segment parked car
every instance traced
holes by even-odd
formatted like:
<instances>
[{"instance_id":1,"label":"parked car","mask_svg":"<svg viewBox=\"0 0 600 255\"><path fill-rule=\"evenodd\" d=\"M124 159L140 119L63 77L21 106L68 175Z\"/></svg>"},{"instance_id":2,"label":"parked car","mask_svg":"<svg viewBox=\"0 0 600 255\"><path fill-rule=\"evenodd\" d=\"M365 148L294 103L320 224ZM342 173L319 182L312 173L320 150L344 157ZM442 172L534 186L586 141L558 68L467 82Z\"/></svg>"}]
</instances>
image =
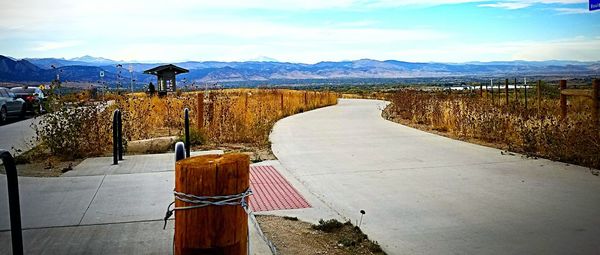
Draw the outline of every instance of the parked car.
<instances>
[{"instance_id":1,"label":"parked car","mask_svg":"<svg viewBox=\"0 0 600 255\"><path fill-rule=\"evenodd\" d=\"M6 123L7 119L12 116L16 116L24 118L26 113L26 105L24 100L18 97L7 88L0 87L0 123Z\"/></svg>"},{"instance_id":2,"label":"parked car","mask_svg":"<svg viewBox=\"0 0 600 255\"><path fill-rule=\"evenodd\" d=\"M13 93L19 98L23 99L26 104L26 111L36 113L40 113L44 112L43 101L45 100L45 96L42 90L36 87L14 87L9 90Z\"/></svg>"}]
</instances>

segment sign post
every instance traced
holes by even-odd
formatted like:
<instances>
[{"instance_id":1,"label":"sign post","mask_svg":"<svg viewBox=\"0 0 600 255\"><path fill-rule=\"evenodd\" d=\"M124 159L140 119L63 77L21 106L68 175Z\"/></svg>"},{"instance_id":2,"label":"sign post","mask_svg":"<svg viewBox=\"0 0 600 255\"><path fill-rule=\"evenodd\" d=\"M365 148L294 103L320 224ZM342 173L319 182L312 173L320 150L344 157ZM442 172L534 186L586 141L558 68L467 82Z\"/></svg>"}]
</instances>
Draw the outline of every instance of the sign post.
<instances>
[{"instance_id":1,"label":"sign post","mask_svg":"<svg viewBox=\"0 0 600 255\"><path fill-rule=\"evenodd\" d=\"M600 0L589 0L589 11L599 10L600 8Z\"/></svg>"}]
</instances>

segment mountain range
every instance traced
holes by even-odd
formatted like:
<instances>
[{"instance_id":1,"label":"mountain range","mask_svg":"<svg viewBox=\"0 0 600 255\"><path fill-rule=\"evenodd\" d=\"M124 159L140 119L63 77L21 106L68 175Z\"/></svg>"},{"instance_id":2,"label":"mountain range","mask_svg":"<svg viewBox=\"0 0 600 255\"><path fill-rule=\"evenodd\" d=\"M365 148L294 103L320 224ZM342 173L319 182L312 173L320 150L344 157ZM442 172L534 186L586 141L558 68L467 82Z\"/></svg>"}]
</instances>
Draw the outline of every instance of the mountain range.
<instances>
[{"instance_id":1,"label":"mountain range","mask_svg":"<svg viewBox=\"0 0 600 255\"><path fill-rule=\"evenodd\" d=\"M323 62L312 64L278 62L266 57L260 57L259 61L228 62L208 61L188 61L173 64L190 70L189 73L179 75L178 79L185 78L188 82L203 83L269 82L278 81L311 80L379 79L418 78L460 77L478 77L531 76L555 76L584 77L598 75L600 71L600 61L592 62L564 61L512 61L449 63L424 63L389 60L384 61L365 59L351 61ZM99 82L101 70L105 73L104 82L113 83L119 79L126 84L132 78L140 85L156 80L154 76L143 74L143 71L166 63L132 63L88 56L70 59L58 58L33 58L17 59L0 55L0 82L50 82L57 74L62 81L85 82Z\"/></svg>"}]
</instances>

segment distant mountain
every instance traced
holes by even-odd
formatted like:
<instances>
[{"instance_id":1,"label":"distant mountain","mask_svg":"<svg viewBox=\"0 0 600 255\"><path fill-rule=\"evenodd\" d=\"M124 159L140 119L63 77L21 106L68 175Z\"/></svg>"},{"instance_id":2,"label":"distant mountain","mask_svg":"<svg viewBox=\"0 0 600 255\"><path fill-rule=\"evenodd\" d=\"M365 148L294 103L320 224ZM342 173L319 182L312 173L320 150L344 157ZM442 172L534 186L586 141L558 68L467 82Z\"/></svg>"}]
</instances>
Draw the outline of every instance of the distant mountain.
<instances>
[{"instance_id":1,"label":"distant mountain","mask_svg":"<svg viewBox=\"0 0 600 255\"><path fill-rule=\"evenodd\" d=\"M63 58L27 58L23 60L26 60L33 64L42 69L52 69L52 66L59 67L65 66L84 65L90 65L89 63L76 61L67 60Z\"/></svg>"},{"instance_id":2,"label":"distant mountain","mask_svg":"<svg viewBox=\"0 0 600 255\"><path fill-rule=\"evenodd\" d=\"M259 56L259 57L247 60L249 62L279 62L279 61L273 58L268 57L264 56Z\"/></svg>"},{"instance_id":3,"label":"distant mountain","mask_svg":"<svg viewBox=\"0 0 600 255\"><path fill-rule=\"evenodd\" d=\"M89 55L86 55L84 56L70 59L70 61L81 62L83 62L98 65L108 65L117 64L118 62L116 61L100 57L93 57Z\"/></svg>"},{"instance_id":4,"label":"distant mountain","mask_svg":"<svg viewBox=\"0 0 600 255\"><path fill-rule=\"evenodd\" d=\"M43 79L42 74L42 69L34 65L26 60L15 60L4 56L0 56L0 81L21 81Z\"/></svg>"},{"instance_id":5,"label":"distant mountain","mask_svg":"<svg viewBox=\"0 0 600 255\"><path fill-rule=\"evenodd\" d=\"M558 76L577 77L597 75L600 71L600 62L586 62L553 60L549 61L509 61L454 63L434 63L406 62L394 60L381 61L369 59L359 59L361 60L336 62L326 61L313 64L292 63L269 61L220 62L216 61L189 61L174 64L189 69L189 73L178 75L179 80L184 78L191 83L207 83L224 82L228 83L243 82L262 82L267 83L274 81L285 84L289 81L304 80L317 80L370 79L440 78L445 77L495 77L518 76ZM61 76L61 80L98 82L100 70L105 72L104 82L114 83L118 80L125 84L133 79L138 83L146 84L155 80L154 76L143 74L143 71L164 63L127 63L114 61L109 59L86 56L72 59L44 58L38 59L34 58L18 60L0 56L0 81L32 81L49 82L58 72ZM128 69L129 64L134 68L131 74ZM117 68L116 63L122 64L122 68ZM58 69L53 71L52 64Z\"/></svg>"}]
</instances>

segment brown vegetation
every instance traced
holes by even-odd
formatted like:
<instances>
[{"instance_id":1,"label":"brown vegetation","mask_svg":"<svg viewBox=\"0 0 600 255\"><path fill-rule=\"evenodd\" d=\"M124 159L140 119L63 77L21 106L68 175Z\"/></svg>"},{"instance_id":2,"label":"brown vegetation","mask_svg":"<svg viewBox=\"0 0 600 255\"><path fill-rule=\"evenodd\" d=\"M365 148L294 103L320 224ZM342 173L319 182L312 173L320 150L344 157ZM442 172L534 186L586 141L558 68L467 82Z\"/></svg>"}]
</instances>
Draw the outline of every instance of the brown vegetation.
<instances>
[{"instance_id":1,"label":"brown vegetation","mask_svg":"<svg viewBox=\"0 0 600 255\"><path fill-rule=\"evenodd\" d=\"M112 94L100 96L95 100L90 99L88 94L61 96L55 95L48 108L53 112L41 118L40 124L35 127L38 135L38 142L53 154L65 158L76 158L101 155L109 151L112 144L112 113L114 109L120 109L123 117L123 135L125 142L130 141L170 135L182 136L184 123L183 110L189 108L193 144L208 143L218 146L223 143L243 143L258 147L268 146L268 136L272 127L277 120L293 114L337 103L337 94L324 92L275 89L271 90L261 89L230 89L205 92L176 93L163 97L152 97L139 93L127 95L118 95ZM198 117L200 99L203 103L203 119ZM199 119L204 120L198 124Z\"/></svg>"},{"instance_id":2,"label":"brown vegetation","mask_svg":"<svg viewBox=\"0 0 600 255\"><path fill-rule=\"evenodd\" d=\"M592 121L591 114L592 101L586 98L570 98L568 115L567 119L562 119L558 100L559 92L556 85L551 86L543 84L541 88L541 99L538 103L535 99L535 89L529 91L529 100L526 108L523 89L517 95L513 92L508 96L510 103L506 104L504 91L500 97L497 89L493 98L491 93L466 93L430 92L411 90L400 90L390 98L391 104L383 114L389 119L400 121L418 127L424 127L447 134L455 138L479 141L512 151L595 168L600 168L600 128Z\"/></svg>"}]
</instances>

